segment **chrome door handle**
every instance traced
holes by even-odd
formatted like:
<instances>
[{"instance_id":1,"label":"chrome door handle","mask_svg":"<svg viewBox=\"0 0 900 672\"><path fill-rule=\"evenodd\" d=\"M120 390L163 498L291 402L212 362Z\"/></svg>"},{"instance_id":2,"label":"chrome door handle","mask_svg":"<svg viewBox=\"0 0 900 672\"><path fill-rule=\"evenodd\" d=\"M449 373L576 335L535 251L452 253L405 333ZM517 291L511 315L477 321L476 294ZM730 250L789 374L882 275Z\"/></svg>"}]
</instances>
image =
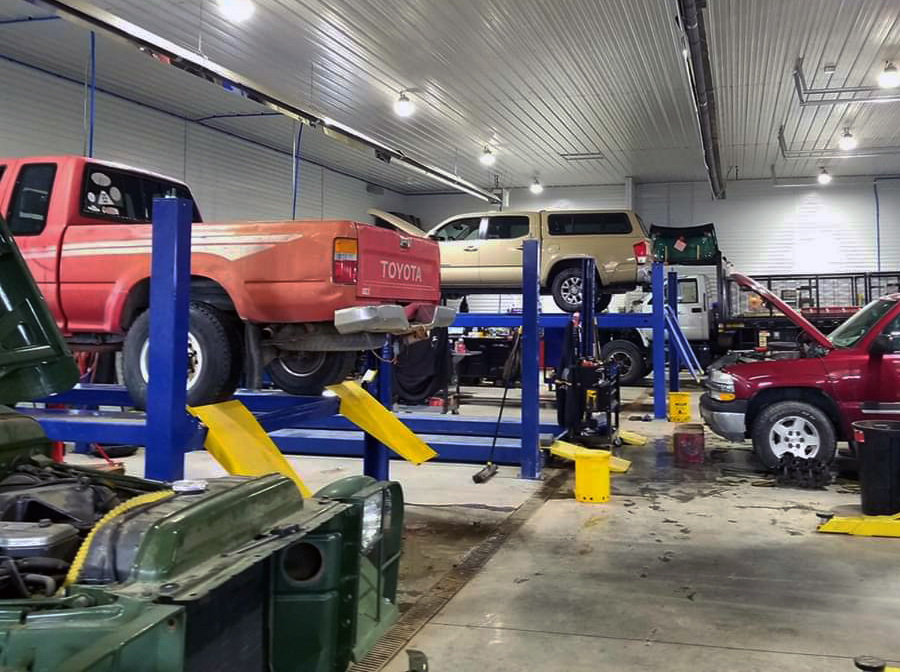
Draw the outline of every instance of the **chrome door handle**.
<instances>
[{"instance_id":1,"label":"chrome door handle","mask_svg":"<svg viewBox=\"0 0 900 672\"><path fill-rule=\"evenodd\" d=\"M524 249L524 245L522 244L521 244L515 248L516 250L521 251Z\"/></svg>"},{"instance_id":2,"label":"chrome door handle","mask_svg":"<svg viewBox=\"0 0 900 672\"><path fill-rule=\"evenodd\" d=\"M479 248L475 246L471 246L464 248L464 251L470 252L474 251L478 251Z\"/></svg>"}]
</instances>

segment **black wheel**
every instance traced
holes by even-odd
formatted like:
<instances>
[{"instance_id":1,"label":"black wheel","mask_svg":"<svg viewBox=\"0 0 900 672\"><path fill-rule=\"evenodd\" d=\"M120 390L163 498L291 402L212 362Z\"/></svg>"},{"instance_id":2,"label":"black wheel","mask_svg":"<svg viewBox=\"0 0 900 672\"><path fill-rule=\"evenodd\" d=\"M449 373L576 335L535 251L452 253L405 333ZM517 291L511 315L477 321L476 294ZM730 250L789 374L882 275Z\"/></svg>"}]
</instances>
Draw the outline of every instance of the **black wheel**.
<instances>
[{"instance_id":1,"label":"black wheel","mask_svg":"<svg viewBox=\"0 0 900 672\"><path fill-rule=\"evenodd\" d=\"M298 352L286 353L269 364L267 370L273 382L282 390L295 395L315 395L320 393L325 386L341 382L349 376L356 364L358 353L354 352Z\"/></svg>"},{"instance_id":2,"label":"black wheel","mask_svg":"<svg viewBox=\"0 0 900 672\"><path fill-rule=\"evenodd\" d=\"M565 312L573 312L580 311L582 307L582 284L581 269L577 267L568 267L560 271L554 278L551 284L551 293L557 306ZM597 295L595 301L595 310L600 311L606 310L609 306L613 297L609 294L601 294L602 289L598 281L596 289Z\"/></svg>"},{"instance_id":3,"label":"black wheel","mask_svg":"<svg viewBox=\"0 0 900 672\"><path fill-rule=\"evenodd\" d=\"M231 396L235 390L237 378L233 370L238 361L234 350L240 340L233 333L232 321L216 309L206 304L191 302L189 310L187 404L195 406L219 402ZM134 322L128 331L123 346L123 378L137 408L146 408L146 394L149 365L149 311L145 311Z\"/></svg>"},{"instance_id":4,"label":"black wheel","mask_svg":"<svg viewBox=\"0 0 900 672\"><path fill-rule=\"evenodd\" d=\"M627 340L614 340L603 345L601 349L601 359L606 360L611 359L616 363L619 370L619 383L626 386L635 384L646 375L643 355L637 345Z\"/></svg>"},{"instance_id":5,"label":"black wheel","mask_svg":"<svg viewBox=\"0 0 900 672\"><path fill-rule=\"evenodd\" d=\"M795 401L783 401L771 405L762 410L754 421L751 433L755 453L767 468L773 469L777 467L782 456L789 454L804 458L815 458L829 465L834 459L836 447L835 431L831 421L819 408L808 403Z\"/></svg>"}]
</instances>

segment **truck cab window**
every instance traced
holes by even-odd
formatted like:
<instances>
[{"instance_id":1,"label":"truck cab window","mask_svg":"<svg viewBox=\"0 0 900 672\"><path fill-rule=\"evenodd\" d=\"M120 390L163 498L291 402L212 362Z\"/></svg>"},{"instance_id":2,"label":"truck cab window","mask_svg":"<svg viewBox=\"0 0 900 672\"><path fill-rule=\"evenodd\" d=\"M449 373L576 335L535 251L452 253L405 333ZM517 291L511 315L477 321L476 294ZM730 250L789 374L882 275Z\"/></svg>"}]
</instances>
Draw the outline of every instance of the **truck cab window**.
<instances>
[{"instance_id":1,"label":"truck cab window","mask_svg":"<svg viewBox=\"0 0 900 672\"><path fill-rule=\"evenodd\" d=\"M11 234L19 236L37 235L42 232L46 224L51 192L56 172L56 164L28 164L21 168L14 186L7 219Z\"/></svg>"},{"instance_id":2,"label":"truck cab window","mask_svg":"<svg viewBox=\"0 0 900 672\"><path fill-rule=\"evenodd\" d=\"M152 176L112 169L102 165L87 165L83 182L81 212L86 216L125 222L146 223L152 221L152 206L154 198L180 197L193 200L189 190L182 185L158 179ZM193 208L193 222L201 221L195 202Z\"/></svg>"},{"instance_id":3,"label":"truck cab window","mask_svg":"<svg viewBox=\"0 0 900 672\"><path fill-rule=\"evenodd\" d=\"M439 229L433 234L433 238L439 241L452 241L475 240L478 236L481 218L465 218L452 221L448 223Z\"/></svg>"},{"instance_id":4,"label":"truck cab window","mask_svg":"<svg viewBox=\"0 0 900 672\"><path fill-rule=\"evenodd\" d=\"M882 332L885 335L889 338L892 346L892 353L900 353L900 316L897 316L886 325Z\"/></svg>"},{"instance_id":5,"label":"truck cab window","mask_svg":"<svg viewBox=\"0 0 900 672\"><path fill-rule=\"evenodd\" d=\"M528 235L530 229L528 217L518 216L498 216L488 218L486 239L514 239L523 237Z\"/></svg>"},{"instance_id":6,"label":"truck cab window","mask_svg":"<svg viewBox=\"0 0 900 672\"><path fill-rule=\"evenodd\" d=\"M698 284L696 279L686 279L678 281L679 294L678 303L698 303L699 299Z\"/></svg>"}]
</instances>

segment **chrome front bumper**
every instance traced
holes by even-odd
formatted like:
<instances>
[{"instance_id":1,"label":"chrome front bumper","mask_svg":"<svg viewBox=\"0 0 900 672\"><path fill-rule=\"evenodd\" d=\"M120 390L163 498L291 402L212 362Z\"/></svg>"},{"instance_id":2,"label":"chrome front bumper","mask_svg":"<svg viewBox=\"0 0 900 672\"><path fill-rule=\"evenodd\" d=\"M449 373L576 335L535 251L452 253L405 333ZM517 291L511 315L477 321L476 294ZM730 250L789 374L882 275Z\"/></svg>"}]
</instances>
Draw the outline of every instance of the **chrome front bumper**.
<instances>
[{"instance_id":1,"label":"chrome front bumper","mask_svg":"<svg viewBox=\"0 0 900 672\"><path fill-rule=\"evenodd\" d=\"M334 315L334 324L339 334L351 334L364 332L377 333L403 334L420 328L449 327L456 318L456 310L447 306L424 304L406 307L393 304L384 305L360 306L337 310Z\"/></svg>"},{"instance_id":2,"label":"chrome front bumper","mask_svg":"<svg viewBox=\"0 0 900 672\"><path fill-rule=\"evenodd\" d=\"M745 421L746 401L721 402L713 399L707 392L700 397L700 414L704 421L715 434L734 442L742 442L745 438L746 425Z\"/></svg>"}]
</instances>

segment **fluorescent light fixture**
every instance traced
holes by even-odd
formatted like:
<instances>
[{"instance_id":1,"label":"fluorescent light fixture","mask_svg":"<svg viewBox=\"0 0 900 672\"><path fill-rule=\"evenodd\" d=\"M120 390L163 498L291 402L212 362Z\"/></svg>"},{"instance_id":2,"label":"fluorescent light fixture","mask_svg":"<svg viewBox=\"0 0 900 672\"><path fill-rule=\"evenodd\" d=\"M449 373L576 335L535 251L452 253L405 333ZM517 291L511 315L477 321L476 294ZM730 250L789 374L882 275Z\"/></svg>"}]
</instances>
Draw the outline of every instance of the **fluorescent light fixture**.
<instances>
[{"instance_id":1,"label":"fluorescent light fixture","mask_svg":"<svg viewBox=\"0 0 900 672\"><path fill-rule=\"evenodd\" d=\"M496 157L488 146L485 146L481 155L479 159L482 164L486 166L493 166L496 160Z\"/></svg>"},{"instance_id":2,"label":"fluorescent light fixture","mask_svg":"<svg viewBox=\"0 0 900 672\"><path fill-rule=\"evenodd\" d=\"M411 99L407 96L405 92L401 91L399 97L394 104L394 110L397 115L401 117L409 117L415 112L415 106Z\"/></svg>"},{"instance_id":3,"label":"fluorescent light fixture","mask_svg":"<svg viewBox=\"0 0 900 672\"><path fill-rule=\"evenodd\" d=\"M248 20L253 14L255 10L255 6L252 0L218 0L218 4L221 12L227 19L233 22L238 23Z\"/></svg>"},{"instance_id":4,"label":"fluorescent light fixture","mask_svg":"<svg viewBox=\"0 0 900 672\"><path fill-rule=\"evenodd\" d=\"M824 167L822 167L818 176L817 177L818 183L822 185L827 185L832 182L832 177Z\"/></svg>"},{"instance_id":5,"label":"fluorescent light fixture","mask_svg":"<svg viewBox=\"0 0 900 672\"><path fill-rule=\"evenodd\" d=\"M843 133L838 142L839 148L844 151L851 151L855 149L858 143L856 138L851 133L849 128L845 128Z\"/></svg>"},{"instance_id":6,"label":"fluorescent light fixture","mask_svg":"<svg viewBox=\"0 0 900 672\"><path fill-rule=\"evenodd\" d=\"M531 193L536 195L543 192L543 187L539 180L536 177L534 181L529 188Z\"/></svg>"},{"instance_id":7,"label":"fluorescent light fixture","mask_svg":"<svg viewBox=\"0 0 900 672\"><path fill-rule=\"evenodd\" d=\"M879 87L886 89L900 87L900 71L892 62L888 62L883 71L879 74L878 81Z\"/></svg>"}]
</instances>

